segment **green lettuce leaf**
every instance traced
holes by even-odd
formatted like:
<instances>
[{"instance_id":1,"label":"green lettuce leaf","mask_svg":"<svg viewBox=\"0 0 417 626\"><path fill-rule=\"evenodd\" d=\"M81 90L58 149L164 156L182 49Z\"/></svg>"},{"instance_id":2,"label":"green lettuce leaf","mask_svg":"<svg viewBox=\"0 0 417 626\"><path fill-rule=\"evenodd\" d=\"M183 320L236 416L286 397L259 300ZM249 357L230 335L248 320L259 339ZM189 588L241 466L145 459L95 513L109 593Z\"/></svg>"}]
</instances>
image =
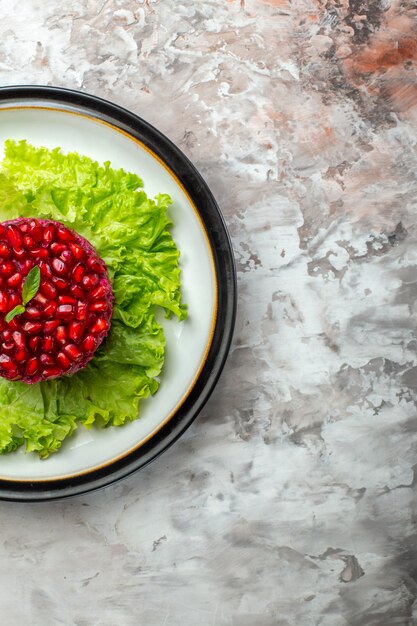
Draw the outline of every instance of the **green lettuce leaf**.
<instances>
[{"instance_id":1,"label":"green lettuce leaf","mask_svg":"<svg viewBox=\"0 0 417 626\"><path fill-rule=\"evenodd\" d=\"M167 318L174 314L180 321L187 317L186 307L181 303L179 253L170 233L171 221L168 215L171 198L163 193L154 199L148 198L137 175L112 168L108 162L101 165L78 153L62 154L59 148L52 150L31 146L25 141L16 142L9 140L5 144L5 154L0 175L0 221L27 216L57 220L74 229L92 243L106 263L112 280L115 304L111 329L108 337L87 367L74 375L33 385L6 381L0 378L0 453L10 452L24 444L27 451L36 451L42 459L58 450L63 442L79 425L118 426L137 419L139 401L158 391L158 378L164 363L165 341L163 329L154 316L158 307L164 308Z\"/></svg>"}]
</instances>

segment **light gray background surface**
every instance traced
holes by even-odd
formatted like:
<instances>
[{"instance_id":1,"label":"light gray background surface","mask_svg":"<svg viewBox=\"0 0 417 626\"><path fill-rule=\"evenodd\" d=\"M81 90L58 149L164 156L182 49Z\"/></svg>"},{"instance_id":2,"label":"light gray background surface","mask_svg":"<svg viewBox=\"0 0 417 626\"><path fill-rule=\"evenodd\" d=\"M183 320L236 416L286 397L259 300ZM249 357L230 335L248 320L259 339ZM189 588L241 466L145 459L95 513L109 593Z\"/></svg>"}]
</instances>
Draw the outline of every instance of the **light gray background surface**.
<instances>
[{"instance_id":1,"label":"light gray background surface","mask_svg":"<svg viewBox=\"0 0 417 626\"><path fill-rule=\"evenodd\" d=\"M60 503L33 505L0 503L0 607L3 626L311 626L399 626L417 624L416 442L417 358L416 220L417 56L415 9L411 1L323 2L312 0L212 0L204 1L75 0L0 0L0 84L54 84L88 91L124 105L157 126L184 150L207 179L227 219L236 254L240 292L237 328L231 356L219 386L199 419L176 445L143 473L99 493Z\"/></svg>"}]
</instances>

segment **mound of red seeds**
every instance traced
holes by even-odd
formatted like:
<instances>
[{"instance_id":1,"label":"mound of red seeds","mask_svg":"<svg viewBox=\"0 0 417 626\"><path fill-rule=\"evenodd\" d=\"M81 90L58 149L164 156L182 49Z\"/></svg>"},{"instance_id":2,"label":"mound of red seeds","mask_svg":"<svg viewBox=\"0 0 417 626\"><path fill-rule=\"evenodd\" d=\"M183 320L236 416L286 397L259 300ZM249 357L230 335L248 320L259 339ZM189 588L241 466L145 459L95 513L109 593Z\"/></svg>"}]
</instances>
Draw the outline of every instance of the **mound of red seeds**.
<instances>
[{"instance_id":1,"label":"mound of red seeds","mask_svg":"<svg viewBox=\"0 0 417 626\"><path fill-rule=\"evenodd\" d=\"M26 218L0 223L0 376L12 380L21 380L29 384L73 373L84 367L89 362L109 331L113 304L113 293L105 264L88 241L58 222ZM40 267L41 279L39 292L26 306L25 312L14 317L8 324L5 319L7 314L22 302L22 286L29 271L36 266Z\"/></svg>"}]
</instances>

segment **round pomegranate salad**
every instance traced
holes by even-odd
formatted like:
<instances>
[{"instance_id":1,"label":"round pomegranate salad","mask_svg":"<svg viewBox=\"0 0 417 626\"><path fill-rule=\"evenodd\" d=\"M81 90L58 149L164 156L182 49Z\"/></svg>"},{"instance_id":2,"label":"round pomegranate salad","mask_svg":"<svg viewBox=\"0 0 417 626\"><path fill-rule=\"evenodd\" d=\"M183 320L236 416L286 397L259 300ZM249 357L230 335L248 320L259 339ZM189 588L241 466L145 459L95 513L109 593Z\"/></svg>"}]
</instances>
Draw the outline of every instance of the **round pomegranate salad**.
<instances>
[{"instance_id":1,"label":"round pomegranate salad","mask_svg":"<svg viewBox=\"0 0 417 626\"><path fill-rule=\"evenodd\" d=\"M33 383L74 373L87 365L108 333L113 306L113 293L106 266L93 247L88 241L59 222L30 218L21 218L0 223L0 376L12 380L20 380L26 383Z\"/></svg>"}]
</instances>

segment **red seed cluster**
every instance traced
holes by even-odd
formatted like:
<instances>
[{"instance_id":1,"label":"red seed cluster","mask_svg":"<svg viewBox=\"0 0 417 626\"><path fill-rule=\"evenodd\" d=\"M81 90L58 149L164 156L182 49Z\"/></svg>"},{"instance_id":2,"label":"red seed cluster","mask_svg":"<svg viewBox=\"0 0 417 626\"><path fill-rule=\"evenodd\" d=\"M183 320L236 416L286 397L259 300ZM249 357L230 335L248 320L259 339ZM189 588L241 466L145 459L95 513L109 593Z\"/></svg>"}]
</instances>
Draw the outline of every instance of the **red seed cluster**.
<instances>
[{"instance_id":1,"label":"red seed cluster","mask_svg":"<svg viewBox=\"0 0 417 626\"><path fill-rule=\"evenodd\" d=\"M84 367L89 362L109 331L113 304L113 294L106 266L88 241L58 222L28 218L21 218L0 224L0 376L12 380L22 380L28 384L73 373ZM8 324L5 320L6 314L22 302L22 287L29 271L36 266L40 267L41 281L38 293L26 306L25 312L13 318Z\"/></svg>"}]
</instances>

